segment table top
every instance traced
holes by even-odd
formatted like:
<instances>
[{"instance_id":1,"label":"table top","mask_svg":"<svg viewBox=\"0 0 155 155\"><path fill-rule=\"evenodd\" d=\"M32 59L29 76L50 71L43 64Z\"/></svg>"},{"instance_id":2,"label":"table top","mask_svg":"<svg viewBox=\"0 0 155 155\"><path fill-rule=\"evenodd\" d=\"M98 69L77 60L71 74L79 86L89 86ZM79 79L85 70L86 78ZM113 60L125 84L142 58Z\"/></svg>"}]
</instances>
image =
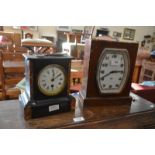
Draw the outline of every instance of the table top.
<instances>
[{"instance_id":1,"label":"table top","mask_svg":"<svg viewBox=\"0 0 155 155\"><path fill-rule=\"evenodd\" d=\"M146 100L132 93L131 92L131 97L132 95L133 99L131 106L129 106L126 104L120 106L116 105L110 106L84 106L83 115L85 119L85 121L77 123L74 122L73 119L75 116L75 111L74 107L70 112L62 113L55 115L48 116L34 119L27 120L24 120L23 111L18 100L14 100L2 101L0 103L0 128L7 129L17 129L28 128L35 129L42 128L40 129L49 128L145 128L153 126L155 123L155 106L153 103ZM81 110L80 113L82 112Z\"/></svg>"}]
</instances>

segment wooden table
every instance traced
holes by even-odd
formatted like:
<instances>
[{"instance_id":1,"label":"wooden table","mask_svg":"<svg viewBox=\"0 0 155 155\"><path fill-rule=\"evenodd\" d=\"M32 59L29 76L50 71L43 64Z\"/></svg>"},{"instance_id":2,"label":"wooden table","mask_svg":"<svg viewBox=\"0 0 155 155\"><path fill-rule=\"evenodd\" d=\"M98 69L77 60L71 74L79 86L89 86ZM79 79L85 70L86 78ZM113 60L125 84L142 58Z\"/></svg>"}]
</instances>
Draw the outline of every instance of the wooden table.
<instances>
[{"instance_id":1,"label":"wooden table","mask_svg":"<svg viewBox=\"0 0 155 155\"><path fill-rule=\"evenodd\" d=\"M87 107L89 106L84 107L84 111L83 112L85 120L84 122L77 123L73 122L74 114L74 110L73 108L71 112L63 113L51 116L34 119L29 120L25 122L23 115L23 111L22 111L18 100L14 100L2 101L0 103L0 128L11 128L11 129L15 128L19 129L24 128L75 128L154 128L155 126L155 105L152 103L136 95L131 93L132 98L133 96L133 101L130 107L126 105L120 106L109 106L103 107L99 106Z\"/></svg>"}]
</instances>

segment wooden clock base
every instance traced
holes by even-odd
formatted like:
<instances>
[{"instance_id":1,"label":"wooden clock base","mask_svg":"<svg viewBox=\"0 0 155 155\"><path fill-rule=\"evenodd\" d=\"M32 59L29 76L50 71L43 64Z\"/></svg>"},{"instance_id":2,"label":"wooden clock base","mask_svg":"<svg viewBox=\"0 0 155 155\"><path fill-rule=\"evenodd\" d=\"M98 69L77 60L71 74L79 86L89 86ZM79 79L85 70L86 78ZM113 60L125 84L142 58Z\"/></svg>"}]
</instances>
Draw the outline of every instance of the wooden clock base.
<instances>
[{"instance_id":1,"label":"wooden clock base","mask_svg":"<svg viewBox=\"0 0 155 155\"><path fill-rule=\"evenodd\" d=\"M70 111L71 107L71 103L72 97L70 96L66 97L62 97L58 99L52 99L36 101L30 101L27 96L25 92L23 92L19 97L19 99L21 106L24 111L24 116L25 120L31 119L32 118L36 118L40 117L54 114L64 112Z\"/></svg>"},{"instance_id":2,"label":"wooden clock base","mask_svg":"<svg viewBox=\"0 0 155 155\"><path fill-rule=\"evenodd\" d=\"M108 97L103 99L102 97L84 97L83 93L80 92L79 95L79 100L81 104L82 102L84 106L101 106L106 105L104 106L109 105L123 105L125 104L131 106L132 101L132 97L131 96L119 97Z\"/></svg>"}]
</instances>

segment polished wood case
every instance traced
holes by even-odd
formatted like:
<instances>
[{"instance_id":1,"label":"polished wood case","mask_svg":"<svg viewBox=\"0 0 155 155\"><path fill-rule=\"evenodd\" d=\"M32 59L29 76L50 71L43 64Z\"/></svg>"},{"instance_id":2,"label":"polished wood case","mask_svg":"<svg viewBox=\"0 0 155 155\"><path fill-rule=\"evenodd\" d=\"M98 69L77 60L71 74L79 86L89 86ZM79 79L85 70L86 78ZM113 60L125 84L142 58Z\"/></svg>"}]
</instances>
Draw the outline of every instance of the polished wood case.
<instances>
[{"instance_id":1,"label":"polished wood case","mask_svg":"<svg viewBox=\"0 0 155 155\"><path fill-rule=\"evenodd\" d=\"M131 82L137 53L138 45L137 43L130 43L120 42L101 40L94 39L92 40L87 40L86 42L84 60L84 74L82 86L80 93L80 97L79 98L80 102L83 102L90 105L105 104L118 104L116 103L122 104L127 103L131 103L131 97L129 97L129 94L131 86ZM102 52L105 48L114 48L127 49L129 55L130 61L130 66L129 75L126 83L121 93L115 94L100 94L99 91L98 86L97 88L96 74L98 63L99 58Z\"/></svg>"}]
</instances>

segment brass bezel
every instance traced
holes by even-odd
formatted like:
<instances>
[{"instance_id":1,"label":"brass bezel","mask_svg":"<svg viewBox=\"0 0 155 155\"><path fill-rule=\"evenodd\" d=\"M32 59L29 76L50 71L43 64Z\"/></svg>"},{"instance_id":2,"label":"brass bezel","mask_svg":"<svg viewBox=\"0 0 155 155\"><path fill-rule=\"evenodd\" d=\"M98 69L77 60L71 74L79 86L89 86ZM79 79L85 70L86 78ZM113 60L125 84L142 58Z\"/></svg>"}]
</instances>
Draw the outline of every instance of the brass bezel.
<instances>
[{"instance_id":1,"label":"brass bezel","mask_svg":"<svg viewBox=\"0 0 155 155\"><path fill-rule=\"evenodd\" d=\"M38 76L38 87L39 89L44 95L49 96L55 96L60 94L64 89L66 85L66 74L65 70L61 65L55 64L52 64L48 65L43 68L42 69L39 73ZM63 72L65 78L63 83L62 88L61 86L59 90L55 92L47 91L40 86L39 78L43 71L49 68L52 68L55 67L59 69Z\"/></svg>"}]
</instances>

